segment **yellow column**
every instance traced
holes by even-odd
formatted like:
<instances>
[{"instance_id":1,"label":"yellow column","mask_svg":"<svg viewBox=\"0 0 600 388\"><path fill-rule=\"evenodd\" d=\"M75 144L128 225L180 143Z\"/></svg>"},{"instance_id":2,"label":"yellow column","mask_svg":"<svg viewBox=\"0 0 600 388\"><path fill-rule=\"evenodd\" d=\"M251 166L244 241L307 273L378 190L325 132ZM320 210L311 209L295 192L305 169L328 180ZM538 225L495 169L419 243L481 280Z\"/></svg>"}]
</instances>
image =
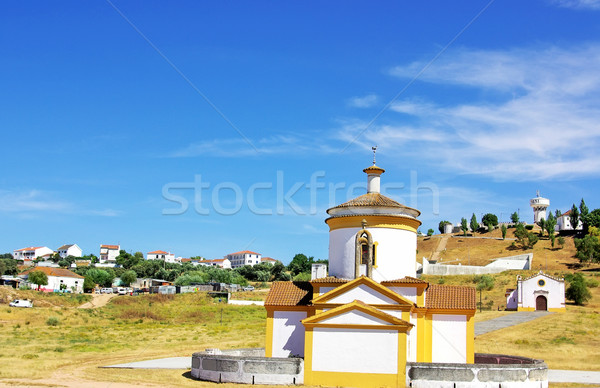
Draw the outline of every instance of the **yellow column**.
<instances>
[{"instance_id":1,"label":"yellow column","mask_svg":"<svg viewBox=\"0 0 600 388\"><path fill-rule=\"evenodd\" d=\"M417 356L416 358L417 362L425 362L425 319L424 314L419 312L417 315L417 328L416 326L417 334Z\"/></svg>"},{"instance_id":2,"label":"yellow column","mask_svg":"<svg viewBox=\"0 0 600 388\"><path fill-rule=\"evenodd\" d=\"M272 357L273 351L273 323L274 311L268 308L267 313L266 329L265 350L265 357Z\"/></svg>"},{"instance_id":3,"label":"yellow column","mask_svg":"<svg viewBox=\"0 0 600 388\"><path fill-rule=\"evenodd\" d=\"M432 362L432 314L426 314L424 322L425 324L425 347L424 362Z\"/></svg>"},{"instance_id":4,"label":"yellow column","mask_svg":"<svg viewBox=\"0 0 600 388\"><path fill-rule=\"evenodd\" d=\"M312 364L313 342L313 331L312 327L308 328L305 328L305 333L304 356L304 385L314 385L312 370L313 365Z\"/></svg>"}]
</instances>

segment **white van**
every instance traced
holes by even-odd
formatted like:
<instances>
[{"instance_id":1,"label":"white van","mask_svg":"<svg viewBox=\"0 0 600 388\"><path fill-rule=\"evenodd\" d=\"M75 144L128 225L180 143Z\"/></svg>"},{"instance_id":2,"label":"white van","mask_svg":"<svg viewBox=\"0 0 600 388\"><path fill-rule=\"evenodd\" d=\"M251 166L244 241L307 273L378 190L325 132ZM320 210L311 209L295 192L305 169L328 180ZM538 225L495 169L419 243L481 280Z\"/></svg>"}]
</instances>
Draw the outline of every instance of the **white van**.
<instances>
[{"instance_id":1,"label":"white van","mask_svg":"<svg viewBox=\"0 0 600 388\"><path fill-rule=\"evenodd\" d=\"M15 307L32 308L33 306L33 302L30 300L16 299L18 300L14 300L11 302L9 304L10 307Z\"/></svg>"}]
</instances>

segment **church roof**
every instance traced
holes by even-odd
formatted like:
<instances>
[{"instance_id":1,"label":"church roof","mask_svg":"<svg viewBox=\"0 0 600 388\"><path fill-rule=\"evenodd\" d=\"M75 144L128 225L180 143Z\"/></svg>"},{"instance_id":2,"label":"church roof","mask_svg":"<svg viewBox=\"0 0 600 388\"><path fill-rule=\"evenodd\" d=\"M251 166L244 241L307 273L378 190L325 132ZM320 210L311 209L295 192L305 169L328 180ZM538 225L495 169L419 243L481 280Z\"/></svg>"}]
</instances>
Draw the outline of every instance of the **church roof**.
<instances>
[{"instance_id":1,"label":"church roof","mask_svg":"<svg viewBox=\"0 0 600 388\"><path fill-rule=\"evenodd\" d=\"M331 209L356 207L371 206L390 207L399 208L406 208L406 206L402 205L394 200L383 195L379 193L367 193L330 209L328 209L328 213Z\"/></svg>"},{"instance_id":2,"label":"church roof","mask_svg":"<svg viewBox=\"0 0 600 388\"><path fill-rule=\"evenodd\" d=\"M312 294L313 290L312 285L308 282L277 281L273 282L264 304L266 306L305 306L309 305L312 298Z\"/></svg>"},{"instance_id":3,"label":"church roof","mask_svg":"<svg viewBox=\"0 0 600 388\"><path fill-rule=\"evenodd\" d=\"M473 287L464 286L442 285L430 284L427 290L425 307L429 309L447 309L470 310L476 310L476 289Z\"/></svg>"},{"instance_id":4,"label":"church roof","mask_svg":"<svg viewBox=\"0 0 600 388\"><path fill-rule=\"evenodd\" d=\"M329 277L315 279L310 281L312 283L338 283L343 284L348 282L350 280L339 278L337 278L333 276L329 276Z\"/></svg>"},{"instance_id":5,"label":"church roof","mask_svg":"<svg viewBox=\"0 0 600 388\"><path fill-rule=\"evenodd\" d=\"M425 284L425 285L429 284L429 283L423 280L416 278L407 276L401 279L382 281L381 284L384 285L405 284Z\"/></svg>"},{"instance_id":6,"label":"church roof","mask_svg":"<svg viewBox=\"0 0 600 388\"><path fill-rule=\"evenodd\" d=\"M528 277L523 279L519 279L522 281L526 281L541 275L550 279L561 282L564 282L564 279L559 278L551 276L547 274L540 270L539 272Z\"/></svg>"}]
</instances>

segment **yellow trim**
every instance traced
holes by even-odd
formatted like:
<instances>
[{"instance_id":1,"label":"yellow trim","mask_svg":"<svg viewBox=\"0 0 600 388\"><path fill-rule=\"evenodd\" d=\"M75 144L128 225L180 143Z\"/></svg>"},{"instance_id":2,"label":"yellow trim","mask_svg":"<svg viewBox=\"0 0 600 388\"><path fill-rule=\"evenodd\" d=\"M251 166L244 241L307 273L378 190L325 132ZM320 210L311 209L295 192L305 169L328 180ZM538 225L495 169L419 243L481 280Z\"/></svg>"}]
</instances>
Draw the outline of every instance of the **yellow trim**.
<instances>
[{"instance_id":1,"label":"yellow trim","mask_svg":"<svg viewBox=\"0 0 600 388\"><path fill-rule=\"evenodd\" d=\"M378 242L376 241L374 242L373 243L373 268L378 268L377 263L377 256Z\"/></svg>"},{"instance_id":2,"label":"yellow trim","mask_svg":"<svg viewBox=\"0 0 600 388\"><path fill-rule=\"evenodd\" d=\"M406 380L406 358L408 350L407 347L407 334L402 335L401 333L398 333L398 363L396 377L397 375L395 387L401 387L405 386Z\"/></svg>"},{"instance_id":3,"label":"yellow trim","mask_svg":"<svg viewBox=\"0 0 600 388\"><path fill-rule=\"evenodd\" d=\"M535 308L529 307L519 307L518 306L517 311L536 311Z\"/></svg>"},{"instance_id":4,"label":"yellow trim","mask_svg":"<svg viewBox=\"0 0 600 388\"><path fill-rule=\"evenodd\" d=\"M278 306L268 305L270 306L265 306L265 309L268 311L310 311L312 307L310 306Z\"/></svg>"},{"instance_id":5,"label":"yellow trim","mask_svg":"<svg viewBox=\"0 0 600 388\"><path fill-rule=\"evenodd\" d=\"M313 332L312 328L307 327L305 330L304 353L304 384L309 385L313 385L312 357L313 353Z\"/></svg>"},{"instance_id":6,"label":"yellow trim","mask_svg":"<svg viewBox=\"0 0 600 388\"><path fill-rule=\"evenodd\" d=\"M341 372L308 371L305 365L305 374L304 385L317 385L335 387L354 387L367 388L390 387L405 387L405 380L399 381L401 373L395 374L361 373ZM406 374L404 369L402 375Z\"/></svg>"},{"instance_id":7,"label":"yellow trim","mask_svg":"<svg viewBox=\"0 0 600 388\"><path fill-rule=\"evenodd\" d=\"M410 323L410 316L411 312L407 310L403 310L402 313L402 320L403 320Z\"/></svg>"},{"instance_id":8,"label":"yellow trim","mask_svg":"<svg viewBox=\"0 0 600 388\"><path fill-rule=\"evenodd\" d=\"M432 315L426 314L424 322L425 330L424 353L424 362L432 362Z\"/></svg>"},{"instance_id":9,"label":"yellow trim","mask_svg":"<svg viewBox=\"0 0 600 388\"><path fill-rule=\"evenodd\" d=\"M388 215L357 215L355 216L333 217L324 220L330 226L330 231L345 228L362 228L362 221L363 219L367 221L368 228L386 228L406 230L417 234L417 228L421 225L420 221L414 218L400 215L396 216Z\"/></svg>"},{"instance_id":10,"label":"yellow trim","mask_svg":"<svg viewBox=\"0 0 600 388\"><path fill-rule=\"evenodd\" d=\"M304 324L305 328L313 328L317 327L324 328L331 328L354 329L377 330L397 330L401 333L406 333L406 330L409 328L410 324L391 324L387 325L369 324L358 324L340 323L336 324L324 323L312 323L308 322Z\"/></svg>"},{"instance_id":11,"label":"yellow trim","mask_svg":"<svg viewBox=\"0 0 600 388\"><path fill-rule=\"evenodd\" d=\"M380 310L391 310L412 311L414 306L403 305L381 304L370 304L368 305L376 308ZM322 311L324 308L330 309L346 305L348 303L317 303L312 306Z\"/></svg>"},{"instance_id":12,"label":"yellow trim","mask_svg":"<svg viewBox=\"0 0 600 388\"><path fill-rule=\"evenodd\" d=\"M361 285L365 285L385 296L395 301L401 305L410 306L410 307L414 306L414 303L400 295L392 291L388 288L365 276L361 276L330 291L313 299L313 305L317 305L322 304L336 297L341 295L347 291Z\"/></svg>"},{"instance_id":13,"label":"yellow trim","mask_svg":"<svg viewBox=\"0 0 600 388\"><path fill-rule=\"evenodd\" d=\"M418 313L417 318L417 355L416 362L425 362L425 318L424 314Z\"/></svg>"},{"instance_id":14,"label":"yellow trim","mask_svg":"<svg viewBox=\"0 0 600 388\"><path fill-rule=\"evenodd\" d=\"M566 308L564 307L560 308L548 308L548 311L551 312L566 312Z\"/></svg>"},{"instance_id":15,"label":"yellow trim","mask_svg":"<svg viewBox=\"0 0 600 388\"><path fill-rule=\"evenodd\" d=\"M472 317L467 317L466 334L466 363L474 364L474 340L475 336L474 331L474 317L470 316Z\"/></svg>"},{"instance_id":16,"label":"yellow trim","mask_svg":"<svg viewBox=\"0 0 600 388\"><path fill-rule=\"evenodd\" d=\"M273 323L274 315L274 311L267 310L266 334L265 345L265 357L272 357L273 351L273 331L274 327Z\"/></svg>"}]
</instances>

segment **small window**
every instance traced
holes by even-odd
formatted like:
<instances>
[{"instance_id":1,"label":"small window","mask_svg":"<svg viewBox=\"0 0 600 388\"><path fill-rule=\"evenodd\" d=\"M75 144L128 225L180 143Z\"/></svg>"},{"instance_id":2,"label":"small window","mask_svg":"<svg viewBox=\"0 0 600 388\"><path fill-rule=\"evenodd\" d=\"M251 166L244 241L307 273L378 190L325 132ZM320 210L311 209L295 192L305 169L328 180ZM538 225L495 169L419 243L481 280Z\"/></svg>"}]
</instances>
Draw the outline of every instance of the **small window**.
<instances>
[{"instance_id":1,"label":"small window","mask_svg":"<svg viewBox=\"0 0 600 388\"><path fill-rule=\"evenodd\" d=\"M538 281L538 285L541 287L543 287L545 285L545 281L542 279L541 279Z\"/></svg>"}]
</instances>

